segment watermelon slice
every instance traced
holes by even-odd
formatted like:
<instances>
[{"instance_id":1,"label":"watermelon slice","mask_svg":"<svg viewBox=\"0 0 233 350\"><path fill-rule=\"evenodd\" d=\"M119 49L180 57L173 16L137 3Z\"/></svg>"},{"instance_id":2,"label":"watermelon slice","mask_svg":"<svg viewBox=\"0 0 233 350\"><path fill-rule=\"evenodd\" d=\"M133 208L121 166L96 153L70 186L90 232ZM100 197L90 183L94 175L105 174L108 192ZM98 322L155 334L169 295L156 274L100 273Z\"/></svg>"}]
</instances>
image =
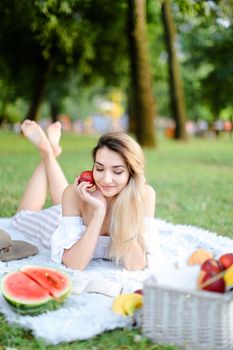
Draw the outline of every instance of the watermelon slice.
<instances>
[{"instance_id":1,"label":"watermelon slice","mask_svg":"<svg viewBox=\"0 0 233 350\"><path fill-rule=\"evenodd\" d=\"M24 273L24 274L36 282L42 287L46 289L50 294L52 296L56 299L63 298L66 294L70 292L71 286L70 280L66 274L56 269L47 267L43 267L43 268L36 266L25 266L19 270Z\"/></svg>"},{"instance_id":2,"label":"watermelon slice","mask_svg":"<svg viewBox=\"0 0 233 350\"><path fill-rule=\"evenodd\" d=\"M58 270L46 267L30 266L24 266L21 270L10 272L2 278L1 285L1 289L3 296L13 310L22 315L36 315L48 311L54 310L61 306L71 292L71 282L68 276L64 273Z\"/></svg>"}]
</instances>

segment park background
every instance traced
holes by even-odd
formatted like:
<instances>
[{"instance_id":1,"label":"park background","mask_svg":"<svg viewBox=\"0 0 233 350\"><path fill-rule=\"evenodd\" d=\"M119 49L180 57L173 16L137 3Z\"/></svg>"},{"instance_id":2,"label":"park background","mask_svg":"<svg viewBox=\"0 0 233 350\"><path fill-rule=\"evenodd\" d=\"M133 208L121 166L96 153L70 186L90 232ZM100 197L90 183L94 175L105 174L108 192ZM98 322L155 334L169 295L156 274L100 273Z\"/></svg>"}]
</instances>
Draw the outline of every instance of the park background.
<instances>
[{"instance_id":1,"label":"park background","mask_svg":"<svg viewBox=\"0 0 233 350\"><path fill-rule=\"evenodd\" d=\"M140 0L121 0L113 2L105 0L85 1L69 0L20 1L0 0L0 125L0 216L4 217L13 215L26 182L39 159L34 148L20 133L20 123L26 118L36 120L45 128L52 121L61 120L63 125L62 152L60 161L70 182L79 172L91 166L90 152L100 133L113 129L126 131L138 140L145 152L147 181L156 189L157 195L156 217L175 223L194 225L233 238L232 222L233 190L232 122L233 114L233 28L232 23L233 7L232 1ZM121 330L104 334L92 340L57 346L58 349L169 349L173 347L156 345L143 338L137 343L139 330ZM12 347L18 349L53 349L16 326L8 325L1 315L0 322L0 348Z\"/></svg>"},{"instance_id":2,"label":"park background","mask_svg":"<svg viewBox=\"0 0 233 350\"><path fill-rule=\"evenodd\" d=\"M3 128L13 124L16 130L23 119L27 118L44 122L59 119L63 121L65 131L72 130L81 133L103 132L111 128L120 128L133 133L142 145L153 146L157 143L157 131L165 129L166 135L178 139L185 139L190 135L210 134L217 135L223 131L231 132L233 114L232 99L233 93L232 0L201 1L121 0L113 3L105 0L93 1L53 1L8 1L0 0L1 17L0 28L0 123Z\"/></svg>"}]
</instances>

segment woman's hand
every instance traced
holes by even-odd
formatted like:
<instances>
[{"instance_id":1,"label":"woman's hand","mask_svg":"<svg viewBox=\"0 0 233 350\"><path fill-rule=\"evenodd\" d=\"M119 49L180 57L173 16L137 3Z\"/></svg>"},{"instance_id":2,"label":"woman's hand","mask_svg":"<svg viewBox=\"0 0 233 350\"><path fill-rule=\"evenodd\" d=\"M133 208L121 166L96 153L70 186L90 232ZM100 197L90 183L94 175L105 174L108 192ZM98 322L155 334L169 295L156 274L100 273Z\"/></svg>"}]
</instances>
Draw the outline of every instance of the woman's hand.
<instances>
[{"instance_id":1,"label":"woman's hand","mask_svg":"<svg viewBox=\"0 0 233 350\"><path fill-rule=\"evenodd\" d=\"M74 182L75 190L80 196L82 200L90 205L96 210L104 210L104 212L106 212L107 204L106 199L98 188L93 192L89 191L88 186L91 185L87 182L81 182L79 185L78 182L79 177L77 177Z\"/></svg>"}]
</instances>

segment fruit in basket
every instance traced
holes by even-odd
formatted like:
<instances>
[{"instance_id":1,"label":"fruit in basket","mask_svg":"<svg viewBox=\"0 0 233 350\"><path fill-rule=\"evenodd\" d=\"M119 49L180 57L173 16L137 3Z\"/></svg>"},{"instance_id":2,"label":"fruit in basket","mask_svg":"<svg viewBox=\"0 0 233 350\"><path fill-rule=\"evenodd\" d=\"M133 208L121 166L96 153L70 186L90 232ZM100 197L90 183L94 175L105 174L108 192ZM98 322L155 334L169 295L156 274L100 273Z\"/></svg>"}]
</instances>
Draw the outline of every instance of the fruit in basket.
<instances>
[{"instance_id":1,"label":"fruit in basket","mask_svg":"<svg viewBox=\"0 0 233 350\"><path fill-rule=\"evenodd\" d=\"M95 183L93 175L93 172L89 170L85 170L87 171L83 171L79 176L78 183L79 184L82 182L87 182L91 185L88 186L88 190L93 190L94 192L95 188Z\"/></svg>"},{"instance_id":2,"label":"fruit in basket","mask_svg":"<svg viewBox=\"0 0 233 350\"><path fill-rule=\"evenodd\" d=\"M213 258L213 254L210 252L204 249L200 249L202 248L195 250L189 257L187 263L187 264L191 266L194 265L200 265L205 261L208 259L209 259Z\"/></svg>"},{"instance_id":3,"label":"fruit in basket","mask_svg":"<svg viewBox=\"0 0 233 350\"><path fill-rule=\"evenodd\" d=\"M209 272L204 272L202 276L199 279L198 284L199 282L199 287L200 289L212 292L224 293L225 291L225 281L221 273L217 274L216 274Z\"/></svg>"},{"instance_id":4,"label":"fruit in basket","mask_svg":"<svg viewBox=\"0 0 233 350\"><path fill-rule=\"evenodd\" d=\"M210 259L208 259L201 264L201 270L207 272L214 274L220 273L222 270L222 268L219 262L216 260L212 258Z\"/></svg>"},{"instance_id":5,"label":"fruit in basket","mask_svg":"<svg viewBox=\"0 0 233 350\"><path fill-rule=\"evenodd\" d=\"M14 311L23 315L37 315L47 311L51 311L60 307L64 302L70 293L71 291L71 283L69 278L66 274L59 270L47 267L31 266L26 266L19 270L11 272L4 276L1 281L1 290L4 298Z\"/></svg>"},{"instance_id":6,"label":"fruit in basket","mask_svg":"<svg viewBox=\"0 0 233 350\"><path fill-rule=\"evenodd\" d=\"M123 316L131 316L134 314L135 310L141 308L143 304L143 299L142 295L135 293L132 293L128 294L122 294L117 296L114 300L112 305L112 309L114 312Z\"/></svg>"},{"instance_id":7,"label":"fruit in basket","mask_svg":"<svg viewBox=\"0 0 233 350\"><path fill-rule=\"evenodd\" d=\"M231 253L227 253L223 255L219 258L219 263L222 265L223 269L226 269L232 265L233 265L233 254Z\"/></svg>"},{"instance_id":8,"label":"fruit in basket","mask_svg":"<svg viewBox=\"0 0 233 350\"><path fill-rule=\"evenodd\" d=\"M143 289L138 289L134 291L134 293L142 295L144 295Z\"/></svg>"},{"instance_id":9,"label":"fruit in basket","mask_svg":"<svg viewBox=\"0 0 233 350\"><path fill-rule=\"evenodd\" d=\"M200 286L204 277L206 274L206 272L202 270L200 270L198 274L197 283L198 288L200 288Z\"/></svg>"},{"instance_id":10,"label":"fruit in basket","mask_svg":"<svg viewBox=\"0 0 233 350\"><path fill-rule=\"evenodd\" d=\"M233 286L233 266L232 264L229 268L224 271L224 279L226 286L228 290L231 290Z\"/></svg>"}]
</instances>

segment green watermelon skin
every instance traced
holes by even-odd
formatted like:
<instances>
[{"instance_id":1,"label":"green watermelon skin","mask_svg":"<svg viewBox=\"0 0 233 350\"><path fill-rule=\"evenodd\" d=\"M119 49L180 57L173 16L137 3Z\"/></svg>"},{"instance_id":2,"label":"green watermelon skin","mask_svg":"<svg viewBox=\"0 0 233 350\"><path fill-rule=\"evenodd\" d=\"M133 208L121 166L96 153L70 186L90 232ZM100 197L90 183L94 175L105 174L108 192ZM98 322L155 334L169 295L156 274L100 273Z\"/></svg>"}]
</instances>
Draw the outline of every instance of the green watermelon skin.
<instances>
[{"instance_id":1,"label":"green watermelon skin","mask_svg":"<svg viewBox=\"0 0 233 350\"><path fill-rule=\"evenodd\" d=\"M37 315L46 312L58 309L65 301L71 292L71 282L68 276L60 271L51 268L30 266L30 270L35 272L38 268L38 273L34 274L33 278L30 277L21 270L11 272L4 276L1 281L1 291L3 296L13 310L17 313L23 315ZM60 287L59 298L51 295L51 286L50 284L46 290L46 282L43 286L35 280L35 275L48 274L48 268L51 278L48 280L56 282L57 272L63 282L63 285L57 284L55 291L58 294L57 288Z\"/></svg>"},{"instance_id":2,"label":"green watermelon skin","mask_svg":"<svg viewBox=\"0 0 233 350\"><path fill-rule=\"evenodd\" d=\"M44 304L39 305L35 306L36 305L31 306L27 305L25 308L25 305L17 305L8 300L7 301L12 310L18 314L22 315L26 315L35 316L46 312L53 311L54 311L60 308L64 302L65 300L59 303L51 299L51 300Z\"/></svg>"}]
</instances>

